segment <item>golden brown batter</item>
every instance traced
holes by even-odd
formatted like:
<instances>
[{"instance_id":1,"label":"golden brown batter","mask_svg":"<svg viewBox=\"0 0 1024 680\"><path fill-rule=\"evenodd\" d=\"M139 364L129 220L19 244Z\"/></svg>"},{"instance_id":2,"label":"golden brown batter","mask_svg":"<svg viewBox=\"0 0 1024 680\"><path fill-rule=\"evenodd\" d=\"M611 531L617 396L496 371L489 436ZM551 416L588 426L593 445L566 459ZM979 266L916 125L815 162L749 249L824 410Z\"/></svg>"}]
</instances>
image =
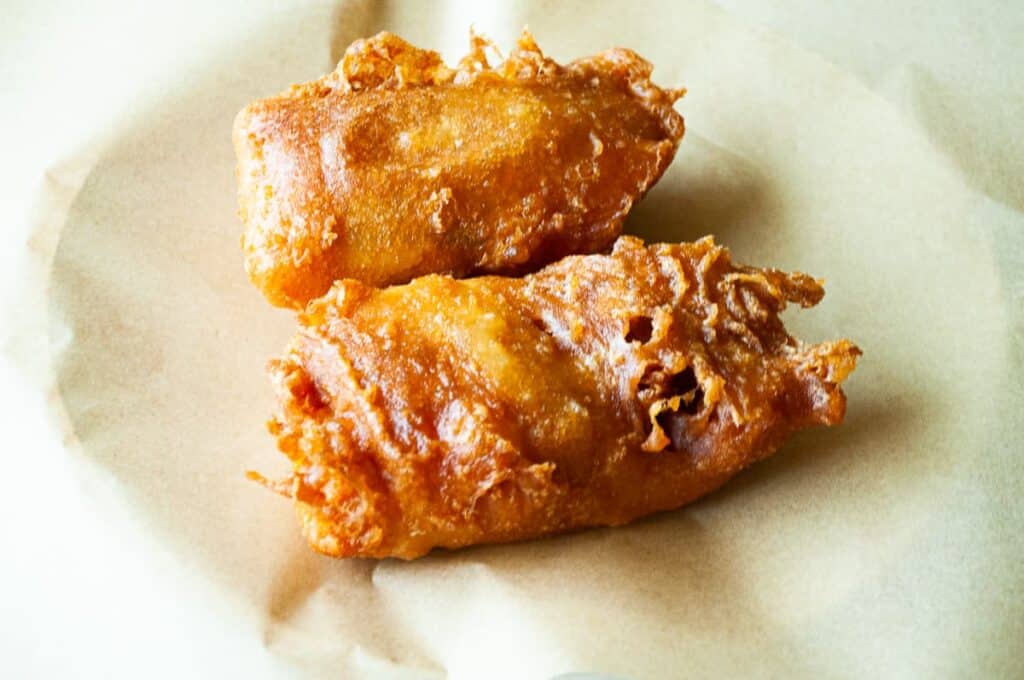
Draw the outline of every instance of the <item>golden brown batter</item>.
<instances>
[{"instance_id":1,"label":"golden brown batter","mask_svg":"<svg viewBox=\"0 0 1024 680\"><path fill-rule=\"evenodd\" d=\"M416 558L433 548L515 540L588 526L622 524L647 513L675 508L715 489L741 469L771 454L789 433L811 425L840 423L846 406L839 385L853 369L860 351L847 340L809 345L789 337L777 315L789 301L809 308L824 296L820 284L805 275L733 265L728 252L708 238L689 244L646 246L635 238L621 237L610 255L571 256L524 278L483 277L465 281L434 275L382 290L351 280L341 281L301 315L302 328L272 372L280 397L280 413L270 426L295 469L288 480L267 484L295 498L306 536L314 548L329 555Z\"/></svg>"},{"instance_id":2,"label":"golden brown batter","mask_svg":"<svg viewBox=\"0 0 1024 680\"><path fill-rule=\"evenodd\" d=\"M528 32L507 60L493 68L485 57L487 42L473 35L470 52L454 70L445 66L437 53L416 48L390 33L351 44L335 72L244 108L235 121L234 140L238 161L240 215L247 226L243 240L248 275L274 305L298 307L325 292L337 278L355 278L373 286L400 283L426 273L523 273L568 254L602 250L614 241L631 206L656 182L672 159L684 130L683 118L671 107L683 91L661 89L650 83L651 65L629 49L614 49L562 66L544 57Z\"/></svg>"}]
</instances>

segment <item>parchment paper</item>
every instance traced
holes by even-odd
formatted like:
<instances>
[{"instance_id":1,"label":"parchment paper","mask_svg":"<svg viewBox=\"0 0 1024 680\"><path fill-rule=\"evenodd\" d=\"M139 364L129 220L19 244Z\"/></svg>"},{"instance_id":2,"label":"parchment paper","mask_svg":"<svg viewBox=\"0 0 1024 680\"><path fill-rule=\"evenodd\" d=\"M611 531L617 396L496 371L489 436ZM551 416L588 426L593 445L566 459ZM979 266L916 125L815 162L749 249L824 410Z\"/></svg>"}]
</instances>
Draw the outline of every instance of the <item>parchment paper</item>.
<instances>
[{"instance_id":1,"label":"parchment paper","mask_svg":"<svg viewBox=\"0 0 1024 680\"><path fill-rule=\"evenodd\" d=\"M15 7L0 34L5 87L5 204L3 380L6 466L0 672L3 677L233 677L542 678L579 670L630 678L751 676L904 677L1019 676L1024 645L1024 475L1020 459L1024 197L1021 187L1021 9L998 3L967 17L957 3L872 3L857 12L814 3L698 2L352 2L332 4L220 3ZM290 505L243 478L246 468L281 473L285 465L262 426L273 405L263 370L295 327L290 313L269 308L244 278L235 203L230 123L244 103L328 71L351 40L386 29L457 59L471 22L508 49L523 24L560 61L619 44L636 49L656 65L655 81L691 90L680 106L689 128L674 165L629 219L629 230L651 239L682 240L712 233L743 262L802 270L827 279L827 297L819 309L787 313L792 330L810 341L848 335L866 351L848 386L849 413L841 428L809 431L705 501L622 528L430 556L417 562L332 560L314 555L300 539Z\"/></svg>"}]
</instances>

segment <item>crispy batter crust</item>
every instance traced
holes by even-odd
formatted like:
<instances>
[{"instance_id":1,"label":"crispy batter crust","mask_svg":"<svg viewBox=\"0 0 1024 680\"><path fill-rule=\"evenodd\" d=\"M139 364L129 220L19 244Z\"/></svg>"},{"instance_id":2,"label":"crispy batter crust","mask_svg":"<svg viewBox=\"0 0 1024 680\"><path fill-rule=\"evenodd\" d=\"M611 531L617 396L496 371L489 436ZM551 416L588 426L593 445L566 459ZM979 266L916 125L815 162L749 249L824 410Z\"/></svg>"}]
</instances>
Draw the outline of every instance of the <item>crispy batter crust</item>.
<instances>
[{"instance_id":1,"label":"crispy batter crust","mask_svg":"<svg viewBox=\"0 0 1024 680\"><path fill-rule=\"evenodd\" d=\"M614 49L562 66L545 57L527 32L506 61L492 68L486 57L487 40L472 34L470 52L455 69L447 67L436 52L419 49L388 33L352 43L334 73L247 106L236 118L233 137L238 160L240 215L246 226L243 241L248 275L274 305L298 307L325 292L337 278L355 278L371 285L396 284L427 273L521 273L568 254L603 250L619 235L627 211L658 179L672 159L684 130L683 118L671 107L684 90L661 89L650 83L651 65L629 49Z\"/></svg>"},{"instance_id":2,"label":"crispy batter crust","mask_svg":"<svg viewBox=\"0 0 1024 680\"><path fill-rule=\"evenodd\" d=\"M807 276L733 265L727 250L707 238L691 244L645 246L635 238L621 237L610 255L572 256L523 278L484 277L462 281L432 274L395 288L377 289L352 280L341 281L300 315L302 327L282 359L271 364L281 408L271 427L295 472L275 488L295 499L306 536L314 548L329 555L415 558L434 548L522 539L586 526L622 524L644 514L678 507L720 486L739 470L772 453L790 432L810 425L839 423L846 407L839 385L853 369L860 350L846 340L809 346L788 336L777 314L790 302L809 308L823 297L822 286Z\"/></svg>"}]
</instances>

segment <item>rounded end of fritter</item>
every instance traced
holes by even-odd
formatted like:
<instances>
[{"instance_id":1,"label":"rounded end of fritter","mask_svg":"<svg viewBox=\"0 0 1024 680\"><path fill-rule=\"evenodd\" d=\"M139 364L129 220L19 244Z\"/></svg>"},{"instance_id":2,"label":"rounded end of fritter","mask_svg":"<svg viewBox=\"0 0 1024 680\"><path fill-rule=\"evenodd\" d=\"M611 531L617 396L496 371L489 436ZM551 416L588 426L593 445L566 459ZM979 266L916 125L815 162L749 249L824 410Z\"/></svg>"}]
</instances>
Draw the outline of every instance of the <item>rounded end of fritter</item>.
<instances>
[{"instance_id":1,"label":"rounded end of fritter","mask_svg":"<svg viewBox=\"0 0 1024 680\"><path fill-rule=\"evenodd\" d=\"M846 409L846 396L840 386L855 368L862 351L850 341L846 339L809 346L794 358L794 375L800 386L791 393L797 398L789 399L789 406L796 412L789 414L793 421L810 425L836 425L842 422Z\"/></svg>"}]
</instances>

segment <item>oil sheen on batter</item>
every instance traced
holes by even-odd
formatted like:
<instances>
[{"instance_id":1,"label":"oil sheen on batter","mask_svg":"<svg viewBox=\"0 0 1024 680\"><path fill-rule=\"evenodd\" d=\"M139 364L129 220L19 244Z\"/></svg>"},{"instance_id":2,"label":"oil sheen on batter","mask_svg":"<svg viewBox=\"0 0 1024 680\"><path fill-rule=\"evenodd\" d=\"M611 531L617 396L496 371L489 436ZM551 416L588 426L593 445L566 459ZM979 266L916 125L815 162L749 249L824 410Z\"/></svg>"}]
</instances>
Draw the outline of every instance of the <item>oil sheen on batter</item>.
<instances>
[{"instance_id":1,"label":"oil sheen on batter","mask_svg":"<svg viewBox=\"0 0 1024 680\"><path fill-rule=\"evenodd\" d=\"M248 275L274 305L297 307L326 292L337 278L352 278L377 286L400 283L425 274L524 273L568 254L593 252L607 248L620 233L627 211L659 178L673 158L685 127L672 105L684 90L659 88L650 82L651 65L629 49L614 49L561 66L544 56L527 32L507 60L492 68L487 59L488 42L474 34L469 54L454 68L446 67L437 53L416 48L388 32L352 44L334 72L274 97L252 103L236 117L233 136L238 162L240 216L246 225L243 240Z\"/></svg>"},{"instance_id":2,"label":"oil sheen on batter","mask_svg":"<svg viewBox=\"0 0 1024 680\"><path fill-rule=\"evenodd\" d=\"M610 255L571 256L523 278L490 276L464 280L430 274L403 285L380 289L352 280L341 281L300 315L301 327L282 358L271 365L281 407L270 427L294 469L286 480L264 483L295 500L306 537L314 548L329 555L415 558L434 548L523 539L588 526L621 524L648 513L675 508L716 489L743 468L771 454L793 430L841 422L846 406L840 384L853 369L860 351L847 340L808 345L789 336L778 317L788 301L809 308L823 297L822 286L809 276L734 265L728 251L707 238L694 243L645 245L633 237L620 237Z\"/></svg>"}]
</instances>

